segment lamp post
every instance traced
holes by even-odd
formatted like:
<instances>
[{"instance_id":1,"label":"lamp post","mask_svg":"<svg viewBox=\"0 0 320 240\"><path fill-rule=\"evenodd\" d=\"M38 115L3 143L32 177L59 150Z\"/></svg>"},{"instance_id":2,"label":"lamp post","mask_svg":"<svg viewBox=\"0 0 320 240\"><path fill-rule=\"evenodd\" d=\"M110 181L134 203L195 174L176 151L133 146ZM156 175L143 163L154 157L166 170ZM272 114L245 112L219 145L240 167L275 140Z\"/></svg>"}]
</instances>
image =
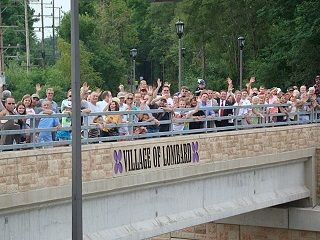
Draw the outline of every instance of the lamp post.
<instances>
[{"instance_id":1,"label":"lamp post","mask_svg":"<svg viewBox=\"0 0 320 240\"><path fill-rule=\"evenodd\" d=\"M186 48L182 47L184 48L181 48L181 60L182 58L181 63L181 84L183 84L184 80L184 63L186 51ZM179 90L180 92L180 89Z\"/></svg>"},{"instance_id":2,"label":"lamp post","mask_svg":"<svg viewBox=\"0 0 320 240\"><path fill-rule=\"evenodd\" d=\"M239 62L240 60L239 68L239 72L240 86L240 90L242 90L242 83L243 75L242 77L243 71L243 52L245 40L245 38L241 36L239 37L238 38L238 43L240 50L240 57Z\"/></svg>"},{"instance_id":3,"label":"lamp post","mask_svg":"<svg viewBox=\"0 0 320 240\"><path fill-rule=\"evenodd\" d=\"M130 55L132 59L132 73L133 71L131 82L131 91L132 93L134 89L135 77L136 73L135 75L135 63L136 59L135 61L137 54L137 49L133 48L135 49L131 49L130 51Z\"/></svg>"},{"instance_id":4,"label":"lamp post","mask_svg":"<svg viewBox=\"0 0 320 240\"><path fill-rule=\"evenodd\" d=\"M183 35L184 31L184 24L183 22L179 20L175 25L176 27L176 32L179 39L179 73L178 81L179 92L181 88L182 72L182 48L181 39Z\"/></svg>"}]
</instances>

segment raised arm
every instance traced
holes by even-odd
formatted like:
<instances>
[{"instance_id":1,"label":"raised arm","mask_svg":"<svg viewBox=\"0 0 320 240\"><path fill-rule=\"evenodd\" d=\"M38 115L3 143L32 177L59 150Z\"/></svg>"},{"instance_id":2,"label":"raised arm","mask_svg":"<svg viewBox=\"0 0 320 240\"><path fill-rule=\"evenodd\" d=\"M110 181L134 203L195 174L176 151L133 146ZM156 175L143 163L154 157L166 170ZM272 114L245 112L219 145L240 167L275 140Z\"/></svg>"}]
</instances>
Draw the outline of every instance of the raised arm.
<instances>
[{"instance_id":1,"label":"raised arm","mask_svg":"<svg viewBox=\"0 0 320 240\"><path fill-rule=\"evenodd\" d=\"M161 81L159 77L157 81L157 86L155 90L153 92L153 98L156 98L158 94L158 92L161 86Z\"/></svg>"},{"instance_id":2,"label":"raised arm","mask_svg":"<svg viewBox=\"0 0 320 240\"><path fill-rule=\"evenodd\" d=\"M227 79L228 89L227 96L228 98L231 94L233 96L234 95L233 92L234 88L233 87L233 83L231 78L229 76Z\"/></svg>"},{"instance_id":3,"label":"raised arm","mask_svg":"<svg viewBox=\"0 0 320 240\"><path fill-rule=\"evenodd\" d=\"M36 92L34 92L38 95L39 95L42 88L40 84L38 82L35 87Z\"/></svg>"},{"instance_id":4,"label":"raised arm","mask_svg":"<svg viewBox=\"0 0 320 240\"><path fill-rule=\"evenodd\" d=\"M163 98L162 96L157 96L157 97L153 99L150 103L152 105Z\"/></svg>"},{"instance_id":5,"label":"raised arm","mask_svg":"<svg viewBox=\"0 0 320 240\"><path fill-rule=\"evenodd\" d=\"M146 105L150 105L150 104L154 97L153 95L153 91L152 86L149 86L148 91L147 93L149 97L147 101L146 100Z\"/></svg>"},{"instance_id":6,"label":"raised arm","mask_svg":"<svg viewBox=\"0 0 320 240\"><path fill-rule=\"evenodd\" d=\"M247 87L247 91L249 95L252 95L252 85L255 81L255 76L252 76L249 81L246 85ZM241 88L240 90L242 91Z\"/></svg>"},{"instance_id":7,"label":"raised arm","mask_svg":"<svg viewBox=\"0 0 320 240\"><path fill-rule=\"evenodd\" d=\"M88 93L89 89L89 85L88 87L87 82L84 82L81 88L81 89L80 95L81 99L84 99L86 93Z\"/></svg>"}]
</instances>

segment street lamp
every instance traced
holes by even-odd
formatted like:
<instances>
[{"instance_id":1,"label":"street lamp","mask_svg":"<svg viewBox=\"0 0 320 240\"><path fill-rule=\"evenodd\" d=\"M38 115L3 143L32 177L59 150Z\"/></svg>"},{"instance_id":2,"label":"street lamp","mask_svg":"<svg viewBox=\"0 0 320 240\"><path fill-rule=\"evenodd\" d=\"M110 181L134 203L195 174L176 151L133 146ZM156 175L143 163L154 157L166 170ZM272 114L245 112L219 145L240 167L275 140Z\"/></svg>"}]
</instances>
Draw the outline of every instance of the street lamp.
<instances>
[{"instance_id":1,"label":"street lamp","mask_svg":"<svg viewBox=\"0 0 320 240\"><path fill-rule=\"evenodd\" d=\"M187 48L181 48L182 54L182 58L184 58L185 57L186 49Z\"/></svg>"},{"instance_id":2,"label":"street lamp","mask_svg":"<svg viewBox=\"0 0 320 240\"><path fill-rule=\"evenodd\" d=\"M245 40L245 38L241 36L239 37L238 38L238 43L240 50L240 64L239 68L240 82L240 90L242 90L242 82L243 76L242 78L243 70L243 52Z\"/></svg>"},{"instance_id":3,"label":"street lamp","mask_svg":"<svg viewBox=\"0 0 320 240\"><path fill-rule=\"evenodd\" d=\"M184 59L185 61L186 48L181 48L181 59L182 57L181 62L181 81L183 84L184 80L184 61L185 63ZM179 91L181 90L180 88Z\"/></svg>"},{"instance_id":4,"label":"street lamp","mask_svg":"<svg viewBox=\"0 0 320 240\"><path fill-rule=\"evenodd\" d=\"M179 39L179 78L178 76L179 84L179 92L181 88L182 72L182 48L181 39L183 35L184 31L184 24L183 22L179 20L175 25L176 27L176 32Z\"/></svg>"},{"instance_id":5,"label":"street lamp","mask_svg":"<svg viewBox=\"0 0 320 240\"><path fill-rule=\"evenodd\" d=\"M135 61L137 54L137 49L133 48L135 49L131 49L130 51L130 55L132 59L132 71L133 73L131 83L131 92L133 92L135 80L135 63L136 59Z\"/></svg>"}]
</instances>

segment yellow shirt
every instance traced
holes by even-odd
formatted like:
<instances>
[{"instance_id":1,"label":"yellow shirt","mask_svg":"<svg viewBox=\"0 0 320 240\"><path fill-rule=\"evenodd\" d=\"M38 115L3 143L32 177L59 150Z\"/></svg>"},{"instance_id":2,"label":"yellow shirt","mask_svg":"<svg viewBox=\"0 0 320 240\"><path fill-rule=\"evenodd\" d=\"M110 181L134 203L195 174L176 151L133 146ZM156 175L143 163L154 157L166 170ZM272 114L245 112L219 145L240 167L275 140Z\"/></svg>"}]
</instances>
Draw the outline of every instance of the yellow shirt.
<instances>
[{"instance_id":1,"label":"yellow shirt","mask_svg":"<svg viewBox=\"0 0 320 240\"><path fill-rule=\"evenodd\" d=\"M109 123L121 123L122 119L122 116L120 115L107 115L104 117L104 121L108 124ZM103 131L108 132L111 130L114 130L118 128L113 127L115 128L109 128L105 127L104 129L103 127Z\"/></svg>"}]
</instances>

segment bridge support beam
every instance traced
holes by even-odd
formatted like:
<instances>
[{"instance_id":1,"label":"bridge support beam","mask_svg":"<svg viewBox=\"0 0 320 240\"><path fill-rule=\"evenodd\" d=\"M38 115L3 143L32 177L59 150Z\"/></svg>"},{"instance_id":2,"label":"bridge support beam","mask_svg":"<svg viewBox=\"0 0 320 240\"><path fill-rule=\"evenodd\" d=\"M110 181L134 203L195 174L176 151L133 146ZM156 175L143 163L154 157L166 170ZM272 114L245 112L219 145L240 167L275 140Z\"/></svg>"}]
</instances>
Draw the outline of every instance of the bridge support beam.
<instances>
[{"instance_id":1,"label":"bridge support beam","mask_svg":"<svg viewBox=\"0 0 320 240\"><path fill-rule=\"evenodd\" d=\"M320 231L320 206L313 207L307 208L303 208L287 207L283 206L281 207L274 207L255 211L223 219L216 221L216 223L254 226L276 228L282 228L294 230L315 231Z\"/></svg>"}]
</instances>

